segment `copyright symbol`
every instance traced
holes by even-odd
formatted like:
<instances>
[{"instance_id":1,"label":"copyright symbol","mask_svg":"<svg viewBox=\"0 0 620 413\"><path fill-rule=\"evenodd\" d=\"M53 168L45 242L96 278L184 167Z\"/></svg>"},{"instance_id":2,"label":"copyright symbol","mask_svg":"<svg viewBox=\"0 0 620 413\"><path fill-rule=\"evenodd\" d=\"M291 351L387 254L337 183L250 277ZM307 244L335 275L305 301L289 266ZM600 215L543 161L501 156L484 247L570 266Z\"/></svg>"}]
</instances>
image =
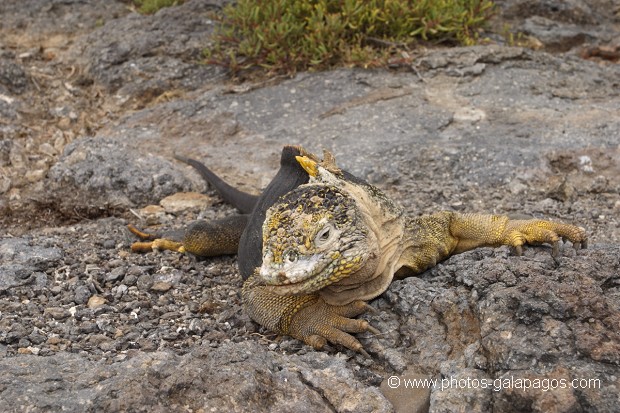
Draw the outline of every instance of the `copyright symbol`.
<instances>
[{"instance_id":1,"label":"copyright symbol","mask_svg":"<svg viewBox=\"0 0 620 413\"><path fill-rule=\"evenodd\" d=\"M388 386L393 389L395 389L399 387L400 385L400 378L397 376L390 376L388 379Z\"/></svg>"}]
</instances>

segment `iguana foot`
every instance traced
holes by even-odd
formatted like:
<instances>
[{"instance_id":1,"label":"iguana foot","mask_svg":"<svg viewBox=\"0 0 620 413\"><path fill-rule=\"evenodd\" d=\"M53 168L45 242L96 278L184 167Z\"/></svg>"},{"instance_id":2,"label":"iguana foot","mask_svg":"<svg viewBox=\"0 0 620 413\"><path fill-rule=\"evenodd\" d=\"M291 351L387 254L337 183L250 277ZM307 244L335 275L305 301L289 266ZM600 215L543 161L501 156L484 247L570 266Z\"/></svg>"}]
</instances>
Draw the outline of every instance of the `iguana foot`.
<instances>
[{"instance_id":1,"label":"iguana foot","mask_svg":"<svg viewBox=\"0 0 620 413\"><path fill-rule=\"evenodd\" d=\"M327 342L338 344L369 357L368 353L364 350L362 344L354 337L350 333L370 332L374 334L381 334L379 330L373 327L365 320L353 318L373 308L363 301L355 301L347 305L337 306L329 305L320 298L317 302L301 309L292 317L289 334L294 337L303 341L318 350L323 348Z\"/></svg>"},{"instance_id":2,"label":"iguana foot","mask_svg":"<svg viewBox=\"0 0 620 413\"><path fill-rule=\"evenodd\" d=\"M130 249L134 252L149 252L153 250L169 250L177 252L184 253L185 249L182 242L175 241L170 239L160 238L157 235L144 232L129 223L128 227L129 231L135 235L143 241L133 243Z\"/></svg>"},{"instance_id":3,"label":"iguana foot","mask_svg":"<svg viewBox=\"0 0 620 413\"><path fill-rule=\"evenodd\" d=\"M535 244L548 243L552 245L552 256L559 256L559 243L560 239L569 240L575 249L587 248L587 236L584 229L572 225L549 221L531 219L533 220L520 220L508 221L505 234L502 244L514 246L517 255L522 255L522 246L525 244Z\"/></svg>"}]
</instances>

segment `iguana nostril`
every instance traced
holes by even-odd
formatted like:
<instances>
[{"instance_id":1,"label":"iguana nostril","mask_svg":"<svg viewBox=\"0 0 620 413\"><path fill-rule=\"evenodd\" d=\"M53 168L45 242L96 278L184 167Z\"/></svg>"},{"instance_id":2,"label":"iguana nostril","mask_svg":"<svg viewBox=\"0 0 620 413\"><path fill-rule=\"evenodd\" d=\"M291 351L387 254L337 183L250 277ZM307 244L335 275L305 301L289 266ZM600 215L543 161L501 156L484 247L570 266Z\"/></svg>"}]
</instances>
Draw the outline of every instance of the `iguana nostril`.
<instances>
[{"instance_id":1,"label":"iguana nostril","mask_svg":"<svg viewBox=\"0 0 620 413\"><path fill-rule=\"evenodd\" d=\"M295 263L298 259L298 253L294 250L290 250L286 252L285 251L284 258L285 260L290 263Z\"/></svg>"},{"instance_id":2,"label":"iguana nostril","mask_svg":"<svg viewBox=\"0 0 620 413\"><path fill-rule=\"evenodd\" d=\"M278 284L279 283L285 283L283 282L287 281L287 277L285 272L281 271L282 272L278 272L277 277Z\"/></svg>"}]
</instances>

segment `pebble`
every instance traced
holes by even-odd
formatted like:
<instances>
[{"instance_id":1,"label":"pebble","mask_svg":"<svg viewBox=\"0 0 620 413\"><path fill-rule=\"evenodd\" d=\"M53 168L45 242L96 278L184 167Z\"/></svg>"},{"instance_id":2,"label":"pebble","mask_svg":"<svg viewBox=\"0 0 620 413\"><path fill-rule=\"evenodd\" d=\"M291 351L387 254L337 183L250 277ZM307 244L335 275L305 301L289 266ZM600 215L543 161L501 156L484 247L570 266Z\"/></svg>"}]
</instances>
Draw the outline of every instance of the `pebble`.
<instances>
[{"instance_id":1,"label":"pebble","mask_svg":"<svg viewBox=\"0 0 620 413\"><path fill-rule=\"evenodd\" d=\"M167 282L160 281L153 283L153 284L150 289L153 291L160 292L166 292L172 288L172 285Z\"/></svg>"},{"instance_id":2,"label":"pebble","mask_svg":"<svg viewBox=\"0 0 620 413\"><path fill-rule=\"evenodd\" d=\"M99 331L99 329L96 323L88 321L86 321L81 324L79 328L79 331L84 334L90 334L95 333Z\"/></svg>"},{"instance_id":3,"label":"pebble","mask_svg":"<svg viewBox=\"0 0 620 413\"><path fill-rule=\"evenodd\" d=\"M139 277L133 274L127 274L124 278L123 280L124 284L128 285L129 286L134 286L137 282L138 278Z\"/></svg>"},{"instance_id":4,"label":"pebble","mask_svg":"<svg viewBox=\"0 0 620 413\"><path fill-rule=\"evenodd\" d=\"M125 274L126 272L126 268L124 267L118 267L116 268L115 268L111 271L105 276L105 281L109 282L113 282L118 280L122 278Z\"/></svg>"},{"instance_id":5,"label":"pebble","mask_svg":"<svg viewBox=\"0 0 620 413\"><path fill-rule=\"evenodd\" d=\"M206 329L207 327L205 323L202 319L198 318L193 318L190 322L189 324L188 331L193 334L198 335L202 335Z\"/></svg>"},{"instance_id":6,"label":"pebble","mask_svg":"<svg viewBox=\"0 0 620 413\"><path fill-rule=\"evenodd\" d=\"M121 266L125 264L125 261L121 259L112 259L107 262L108 267L111 268L115 268Z\"/></svg>"},{"instance_id":7,"label":"pebble","mask_svg":"<svg viewBox=\"0 0 620 413\"><path fill-rule=\"evenodd\" d=\"M105 298L98 295L93 295L95 296L90 297L87 304L88 308L95 309L100 307L107 303L107 301Z\"/></svg>"},{"instance_id":8,"label":"pebble","mask_svg":"<svg viewBox=\"0 0 620 413\"><path fill-rule=\"evenodd\" d=\"M22 338L26 336L30 333L30 331L20 324L16 323L14 323L11 327L10 331L6 336L6 340L9 342L20 340Z\"/></svg>"},{"instance_id":9,"label":"pebble","mask_svg":"<svg viewBox=\"0 0 620 413\"><path fill-rule=\"evenodd\" d=\"M87 286L83 285L79 285L74 291L74 302L77 304L83 304L87 303L92 294L90 290Z\"/></svg>"},{"instance_id":10,"label":"pebble","mask_svg":"<svg viewBox=\"0 0 620 413\"><path fill-rule=\"evenodd\" d=\"M41 272L38 272L34 274L35 278L34 289L37 291L39 291L46 287L47 287L48 283L47 275L46 274Z\"/></svg>"},{"instance_id":11,"label":"pebble","mask_svg":"<svg viewBox=\"0 0 620 413\"><path fill-rule=\"evenodd\" d=\"M10 178L8 176L0 175L0 194L2 194L6 192L11 188L12 182Z\"/></svg>"},{"instance_id":12,"label":"pebble","mask_svg":"<svg viewBox=\"0 0 620 413\"><path fill-rule=\"evenodd\" d=\"M59 307L49 307L44 310L45 314L49 315L53 318L57 320L62 320L67 318L71 315L69 311L67 309Z\"/></svg>"},{"instance_id":13,"label":"pebble","mask_svg":"<svg viewBox=\"0 0 620 413\"><path fill-rule=\"evenodd\" d=\"M49 345L56 345L61 343L62 341L59 337L55 336L53 336L48 338L47 343Z\"/></svg>"},{"instance_id":14,"label":"pebble","mask_svg":"<svg viewBox=\"0 0 620 413\"><path fill-rule=\"evenodd\" d=\"M147 274L143 274L139 276L137 280L136 285L140 291L148 291L154 283L153 277L151 275Z\"/></svg>"},{"instance_id":15,"label":"pebble","mask_svg":"<svg viewBox=\"0 0 620 413\"><path fill-rule=\"evenodd\" d=\"M169 196L161 200L160 204L167 213L177 213L192 210L204 210L212 204L212 199L208 196L200 193L192 192L181 192Z\"/></svg>"},{"instance_id":16,"label":"pebble","mask_svg":"<svg viewBox=\"0 0 620 413\"><path fill-rule=\"evenodd\" d=\"M39 146L39 152L48 156L53 157L57 154L56 149L50 144L46 142Z\"/></svg>"},{"instance_id":17,"label":"pebble","mask_svg":"<svg viewBox=\"0 0 620 413\"><path fill-rule=\"evenodd\" d=\"M116 241L111 239L107 239L109 240L105 240L102 245L104 249L114 249L116 246Z\"/></svg>"},{"instance_id":18,"label":"pebble","mask_svg":"<svg viewBox=\"0 0 620 413\"><path fill-rule=\"evenodd\" d=\"M36 332L31 333L28 337L31 343L36 344L41 344L45 342L47 338L46 336L40 333L35 331Z\"/></svg>"}]
</instances>

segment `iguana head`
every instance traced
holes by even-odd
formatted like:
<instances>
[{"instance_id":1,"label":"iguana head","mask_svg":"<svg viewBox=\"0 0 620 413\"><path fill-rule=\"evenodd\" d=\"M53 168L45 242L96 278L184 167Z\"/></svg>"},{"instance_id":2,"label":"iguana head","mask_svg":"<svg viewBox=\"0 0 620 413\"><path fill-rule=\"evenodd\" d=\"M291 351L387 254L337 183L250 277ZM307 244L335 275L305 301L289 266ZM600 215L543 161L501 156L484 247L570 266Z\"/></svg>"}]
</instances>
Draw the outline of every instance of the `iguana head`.
<instances>
[{"instance_id":1,"label":"iguana head","mask_svg":"<svg viewBox=\"0 0 620 413\"><path fill-rule=\"evenodd\" d=\"M354 200L343 191L335 186L322 182L310 182L286 194L268 210L263 229L263 262L259 274L265 284L272 286L275 292L282 295L303 294L312 293L341 280L359 271L373 254L372 247L373 234L366 227Z\"/></svg>"}]
</instances>

